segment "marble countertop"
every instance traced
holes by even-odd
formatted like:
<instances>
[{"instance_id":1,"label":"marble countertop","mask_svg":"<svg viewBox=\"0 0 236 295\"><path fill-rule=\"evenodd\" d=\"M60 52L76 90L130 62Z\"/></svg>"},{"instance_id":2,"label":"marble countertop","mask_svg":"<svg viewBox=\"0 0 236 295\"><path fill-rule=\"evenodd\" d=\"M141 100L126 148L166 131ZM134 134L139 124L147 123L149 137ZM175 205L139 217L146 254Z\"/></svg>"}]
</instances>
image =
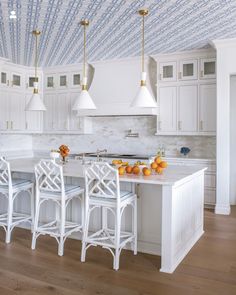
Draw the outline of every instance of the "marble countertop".
<instances>
[{"instance_id":1,"label":"marble countertop","mask_svg":"<svg viewBox=\"0 0 236 295\"><path fill-rule=\"evenodd\" d=\"M184 182L195 175L198 174L207 169L208 168L204 168L195 166L179 166L171 165L166 169L162 175L158 175L156 174L148 176L143 176L142 174L138 175L126 175L120 176L120 182L141 183L146 184L165 185L169 185L173 186ZM34 166L39 162L40 158L23 158L17 159L10 160L11 172L29 173L34 173ZM63 167L64 176L73 177L84 178L84 167L78 160L74 160L70 159Z\"/></svg>"}]
</instances>

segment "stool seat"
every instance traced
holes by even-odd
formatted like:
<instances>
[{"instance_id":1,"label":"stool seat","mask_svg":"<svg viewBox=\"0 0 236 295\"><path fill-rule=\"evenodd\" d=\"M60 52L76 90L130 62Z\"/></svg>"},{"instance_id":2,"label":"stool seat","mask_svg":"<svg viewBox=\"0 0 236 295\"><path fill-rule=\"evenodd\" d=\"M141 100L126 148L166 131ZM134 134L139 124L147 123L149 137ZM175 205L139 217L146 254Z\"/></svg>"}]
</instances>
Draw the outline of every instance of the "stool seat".
<instances>
[{"instance_id":1,"label":"stool seat","mask_svg":"<svg viewBox=\"0 0 236 295\"><path fill-rule=\"evenodd\" d=\"M75 195L83 193L84 189L83 189L79 186L67 184L65 186L65 198L67 199L73 197ZM60 191L59 191L41 190L41 198L45 198L44 197L48 199L49 198L59 198L60 200L62 192Z\"/></svg>"},{"instance_id":2,"label":"stool seat","mask_svg":"<svg viewBox=\"0 0 236 295\"><path fill-rule=\"evenodd\" d=\"M13 190L21 189L25 187L29 187L28 186L33 184L33 182L29 180L16 178L12 178L12 186ZM3 191L9 190L8 189L9 185L0 185L0 192Z\"/></svg>"},{"instance_id":3,"label":"stool seat","mask_svg":"<svg viewBox=\"0 0 236 295\"><path fill-rule=\"evenodd\" d=\"M90 202L94 204L100 204L102 202L107 204L108 205L116 205L117 199L113 197L114 198L107 196L109 197L105 197L103 194L103 197L99 195L95 194L91 194L90 198ZM135 196L132 192L126 191L120 191L120 199L121 203L122 203L127 200L130 200L130 198L135 198Z\"/></svg>"}]
</instances>

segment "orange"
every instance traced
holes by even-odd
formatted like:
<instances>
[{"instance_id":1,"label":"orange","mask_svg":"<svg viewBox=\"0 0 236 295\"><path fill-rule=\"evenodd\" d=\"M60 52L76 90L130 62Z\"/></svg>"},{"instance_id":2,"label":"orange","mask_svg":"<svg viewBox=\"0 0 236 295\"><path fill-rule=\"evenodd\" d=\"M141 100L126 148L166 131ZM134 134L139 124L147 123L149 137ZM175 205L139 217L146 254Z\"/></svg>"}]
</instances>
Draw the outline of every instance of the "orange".
<instances>
[{"instance_id":1,"label":"orange","mask_svg":"<svg viewBox=\"0 0 236 295\"><path fill-rule=\"evenodd\" d=\"M156 168L156 172L159 174L162 174L163 172L163 168L159 166Z\"/></svg>"},{"instance_id":2,"label":"orange","mask_svg":"<svg viewBox=\"0 0 236 295\"><path fill-rule=\"evenodd\" d=\"M152 162L151 164L151 168L154 169L155 169L159 166L158 165L156 162Z\"/></svg>"},{"instance_id":3,"label":"orange","mask_svg":"<svg viewBox=\"0 0 236 295\"><path fill-rule=\"evenodd\" d=\"M158 164L160 164L162 161L161 157L159 156L157 156L154 161Z\"/></svg>"},{"instance_id":4,"label":"orange","mask_svg":"<svg viewBox=\"0 0 236 295\"><path fill-rule=\"evenodd\" d=\"M140 168L138 166L134 166L132 170L132 173L137 175L138 174L140 173Z\"/></svg>"},{"instance_id":5,"label":"orange","mask_svg":"<svg viewBox=\"0 0 236 295\"><path fill-rule=\"evenodd\" d=\"M163 161L158 165L162 168L167 168L168 165L166 161Z\"/></svg>"},{"instance_id":6,"label":"orange","mask_svg":"<svg viewBox=\"0 0 236 295\"><path fill-rule=\"evenodd\" d=\"M118 168L119 175L124 175L125 173L125 168L121 166L121 167Z\"/></svg>"},{"instance_id":7,"label":"orange","mask_svg":"<svg viewBox=\"0 0 236 295\"><path fill-rule=\"evenodd\" d=\"M143 175L147 176L151 175L151 169L150 169L146 167L145 167L142 169Z\"/></svg>"},{"instance_id":8,"label":"orange","mask_svg":"<svg viewBox=\"0 0 236 295\"><path fill-rule=\"evenodd\" d=\"M125 167L126 173L131 174L132 172L133 167L132 166L128 166L126 168Z\"/></svg>"}]
</instances>

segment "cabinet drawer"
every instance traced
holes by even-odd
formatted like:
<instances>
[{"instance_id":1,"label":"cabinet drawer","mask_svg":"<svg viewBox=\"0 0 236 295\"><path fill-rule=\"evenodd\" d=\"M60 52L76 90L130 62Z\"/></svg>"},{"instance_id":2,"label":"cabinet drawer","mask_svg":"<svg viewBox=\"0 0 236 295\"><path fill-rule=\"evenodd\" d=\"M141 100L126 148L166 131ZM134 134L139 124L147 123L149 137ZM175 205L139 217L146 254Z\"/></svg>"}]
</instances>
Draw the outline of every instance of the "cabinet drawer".
<instances>
[{"instance_id":1,"label":"cabinet drawer","mask_svg":"<svg viewBox=\"0 0 236 295\"><path fill-rule=\"evenodd\" d=\"M216 175L214 174L207 174L206 172L205 177L205 187L211 188L215 188L216 186Z\"/></svg>"},{"instance_id":2,"label":"cabinet drawer","mask_svg":"<svg viewBox=\"0 0 236 295\"><path fill-rule=\"evenodd\" d=\"M205 189L204 199L204 203L207 204L215 204L216 202L216 192L215 190Z\"/></svg>"}]
</instances>

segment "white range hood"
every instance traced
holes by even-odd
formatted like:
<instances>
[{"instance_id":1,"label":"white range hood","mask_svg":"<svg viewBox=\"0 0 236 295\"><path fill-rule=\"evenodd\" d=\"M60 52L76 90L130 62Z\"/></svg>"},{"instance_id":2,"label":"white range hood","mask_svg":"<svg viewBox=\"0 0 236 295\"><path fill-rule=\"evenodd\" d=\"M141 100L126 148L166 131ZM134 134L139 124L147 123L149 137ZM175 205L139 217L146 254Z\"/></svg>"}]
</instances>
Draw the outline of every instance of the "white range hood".
<instances>
[{"instance_id":1,"label":"white range hood","mask_svg":"<svg viewBox=\"0 0 236 295\"><path fill-rule=\"evenodd\" d=\"M78 116L140 116L157 115L157 108L132 108L130 105L136 94L139 88L140 80L140 58L135 59L97 62L93 64L94 72L94 76L89 92L97 108L96 110L82 110L78 111ZM148 70L147 81L147 85L155 98L156 96L156 63L153 58L149 58L146 63L146 67Z\"/></svg>"}]
</instances>

